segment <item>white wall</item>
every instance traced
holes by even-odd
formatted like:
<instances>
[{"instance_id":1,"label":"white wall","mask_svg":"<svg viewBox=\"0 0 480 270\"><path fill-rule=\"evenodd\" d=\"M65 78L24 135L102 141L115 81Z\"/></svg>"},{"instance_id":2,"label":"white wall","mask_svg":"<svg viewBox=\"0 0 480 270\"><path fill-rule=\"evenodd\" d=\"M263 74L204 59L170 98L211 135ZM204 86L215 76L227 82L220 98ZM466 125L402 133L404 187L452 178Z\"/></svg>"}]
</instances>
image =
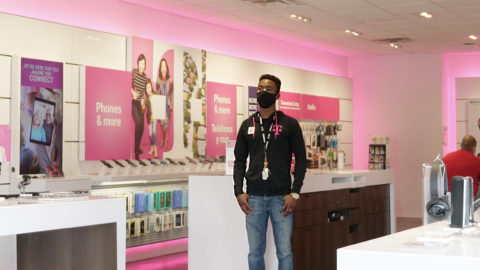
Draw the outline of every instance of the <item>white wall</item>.
<instances>
[{"instance_id":1,"label":"white wall","mask_svg":"<svg viewBox=\"0 0 480 270\"><path fill-rule=\"evenodd\" d=\"M431 162L437 154L442 154L442 60L441 55L401 55L399 56L390 56L355 58L349 59L349 77L353 78L354 100L354 127L355 131L354 142L355 146L354 159L355 168L368 168L368 153L369 135L386 135L391 137L391 151L392 167L397 173L396 192L397 216L406 217L422 217L424 206L422 202L422 180L421 164L427 162Z\"/></svg>"},{"instance_id":2,"label":"white wall","mask_svg":"<svg viewBox=\"0 0 480 270\"><path fill-rule=\"evenodd\" d=\"M456 139L457 150L458 148L459 150L462 139L466 134L475 136L479 135L468 131L469 122L468 115L469 105L471 101L476 101L477 105L480 100L480 78L457 78L456 81ZM469 124L477 125L477 121Z\"/></svg>"},{"instance_id":3,"label":"white wall","mask_svg":"<svg viewBox=\"0 0 480 270\"><path fill-rule=\"evenodd\" d=\"M353 97L352 80L348 78L323 74L265 63L231 57L207 52L207 81L242 85L246 88L236 89L243 92L236 95L242 97L246 106L248 93L248 86L257 86L259 75L267 73L273 74L280 78L282 82L281 91L303 94L336 98L340 98L340 118L339 122L343 128L339 135L339 149L345 151L345 166L352 166L353 158ZM246 117L249 111L245 110L243 115L239 115L239 120L236 125L240 128L241 122Z\"/></svg>"}]
</instances>

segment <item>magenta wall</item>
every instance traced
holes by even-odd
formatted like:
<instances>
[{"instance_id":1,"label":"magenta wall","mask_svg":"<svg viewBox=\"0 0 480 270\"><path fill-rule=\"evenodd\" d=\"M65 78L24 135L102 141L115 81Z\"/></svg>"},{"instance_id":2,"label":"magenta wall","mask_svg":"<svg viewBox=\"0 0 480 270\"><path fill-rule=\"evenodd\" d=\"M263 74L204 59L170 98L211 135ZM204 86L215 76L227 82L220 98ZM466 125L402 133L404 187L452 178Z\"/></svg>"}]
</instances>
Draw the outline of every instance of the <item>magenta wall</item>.
<instances>
[{"instance_id":1,"label":"magenta wall","mask_svg":"<svg viewBox=\"0 0 480 270\"><path fill-rule=\"evenodd\" d=\"M456 78L467 77L480 77L480 53L466 53L464 54L447 54L443 55L443 116L443 124L446 128L446 131L444 135L444 155L448 153L456 150L456 89L455 82Z\"/></svg>"},{"instance_id":2,"label":"magenta wall","mask_svg":"<svg viewBox=\"0 0 480 270\"><path fill-rule=\"evenodd\" d=\"M96 1L92 0L76 1L50 0L39 1L18 0L14 1L1 1L0 12L2 12L80 27L127 36L135 36L203 49L211 52L280 65L332 75L347 76L347 57L326 52L315 47L311 44L292 40L274 33L255 33L255 29L244 29L240 30L189 18L190 14L177 11L178 15L117 0L108 0ZM334 47L329 50L334 51Z\"/></svg>"}]
</instances>

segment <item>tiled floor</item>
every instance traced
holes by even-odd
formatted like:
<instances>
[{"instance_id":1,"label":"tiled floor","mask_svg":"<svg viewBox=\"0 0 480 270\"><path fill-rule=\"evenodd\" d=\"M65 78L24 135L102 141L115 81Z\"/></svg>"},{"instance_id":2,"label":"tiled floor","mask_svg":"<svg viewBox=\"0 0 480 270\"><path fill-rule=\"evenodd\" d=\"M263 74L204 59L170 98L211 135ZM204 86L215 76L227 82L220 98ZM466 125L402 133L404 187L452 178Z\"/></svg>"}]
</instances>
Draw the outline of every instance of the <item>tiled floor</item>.
<instances>
[{"instance_id":1,"label":"tiled floor","mask_svg":"<svg viewBox=\"0 0 480 270\"><path fill-rule=\"evenodd\" d=\"M127 263L126 270L188 270L188 251L164 256L161 257L145 260L139 262L135 262Z\"/></svg>"}]
</instances>

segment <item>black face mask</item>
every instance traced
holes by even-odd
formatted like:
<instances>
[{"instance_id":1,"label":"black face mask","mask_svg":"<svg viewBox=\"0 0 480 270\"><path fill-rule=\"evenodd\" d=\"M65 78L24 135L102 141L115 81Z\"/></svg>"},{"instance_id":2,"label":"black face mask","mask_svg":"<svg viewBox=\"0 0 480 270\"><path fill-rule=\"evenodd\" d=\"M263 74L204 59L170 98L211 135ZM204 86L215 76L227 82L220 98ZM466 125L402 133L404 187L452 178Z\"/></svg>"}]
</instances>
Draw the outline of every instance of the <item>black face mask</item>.
<instances>
[{"instance_id":1,"label":"black face mask","mask_svg":"<svg viewBox=\"0 0 480 270\"><path fill-rule=\"evenodd\" d=\"M261 108L267 108L274 104L276 100L276 94L269 93L265 91L260 91L262 92L257 93L257 101Z\"/></svg>"}]
</instances>

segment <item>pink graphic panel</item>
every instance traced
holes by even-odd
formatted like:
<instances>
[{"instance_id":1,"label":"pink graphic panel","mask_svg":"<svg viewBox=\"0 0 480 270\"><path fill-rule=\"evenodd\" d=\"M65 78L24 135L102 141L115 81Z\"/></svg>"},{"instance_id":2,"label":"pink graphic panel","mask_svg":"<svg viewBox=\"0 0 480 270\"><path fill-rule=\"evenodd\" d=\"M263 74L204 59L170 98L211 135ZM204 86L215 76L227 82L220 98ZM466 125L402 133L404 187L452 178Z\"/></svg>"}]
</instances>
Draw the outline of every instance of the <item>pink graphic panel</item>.
<instances>
[{"instance_id":1,"label":"pink graphic panel","mask_svg":"<svg viewBox=\"0 0 480 270\"><path fill-rule=\"evenodd\" d=\"M131 73L126 71L122 71L90 67L86 67L85 104L85 159L90 160L113 159L125 159L130 158L130 150L133 144L133 123L131 109Z\"/></svg>"},{"instance_id":2,"label":"pink graphic panel","mask_svg":"<svg viewBox=\"0 0 480 270\"><path fill-rule=\"evenodd\" d=\"M279 104L278 109L288 115L292 117L297 119L300 118L301 114L301 108L300 104L301 100L301 95L296 93L290 93L281 91L280 93Z\"/></svg>"},{"instance_id":3,"label":"pink graphic panel","mask_svg":"<svg viewBox=\"0 0 480 270\"><path fill-rule=\"evenodd\" d=\"M0 150L0 162L10 161L11 159L11 127L8 125L0 125L0 147L3 147L5 151L6 159L7 160L3 160L2 153Z\"/></svg>"},{"instance_id":4,"label":"pink graphic panel","mask_svg":"<svg viewBox=\"0 0 480 270\"><path fill-rule=\"evenodd\" d=\"M337 121L339 121L339 98L334 98L322 97L307 95L302 95L301 100L302 100L301 107L301 119L312 120Z\"/></svg>"},{"instance_id":5,"label":"pink graphic panel","mask_svg":"<svg viewBox=\"0 0 480 270\"><path fill-rule=\"evenodd\" d=\"M237 128L236 87L235 85L207 82L207 152L207 156L225 156L225 143L229 140L235 140Z\"/></svg>"}]
</instances>

